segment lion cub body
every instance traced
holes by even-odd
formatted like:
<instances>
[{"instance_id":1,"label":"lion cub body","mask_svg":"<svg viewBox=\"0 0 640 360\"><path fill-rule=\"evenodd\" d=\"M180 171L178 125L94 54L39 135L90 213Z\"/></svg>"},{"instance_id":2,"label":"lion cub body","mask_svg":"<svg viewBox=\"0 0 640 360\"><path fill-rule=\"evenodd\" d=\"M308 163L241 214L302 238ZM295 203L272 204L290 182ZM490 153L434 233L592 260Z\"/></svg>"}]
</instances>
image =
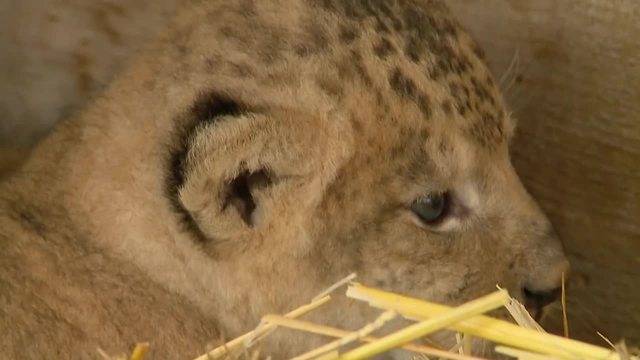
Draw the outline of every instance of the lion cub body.
<instances>
[{"instance_id":1,"label":"lion cub body","mask_svg":"<svg viewBox=\"0 0 640 360\"><path fill-rule=\"evenodd\" d=\"M355 270L362 282L447 303L460 303L493 290L497 282L518 297L555 289L567 262L548 222L521 185L509 163L507 147L512 126L500 96L474 42L454 22L443 5L435 1L196 1L186 4L166 32L121 73L106 91L75 117L63 122L35 150L26 165L0 185L0 309L1 349L11 357L97 357L97 347L113 354L124 351L137 341L150 341L155 358L182 358L202 353L208 341L234 336L255 326L262 314L286 311L302 304L335 280ZM322 341L285 333L270 337L264 350L281 359ZM352 307L346 315L339 305L316 315L326 323L350 329L365 323L370 313L338 298L340 304ZM428 194L446 194L447 206L437 224L419 219L410 205Z\"/></svg>"}]
</instances>

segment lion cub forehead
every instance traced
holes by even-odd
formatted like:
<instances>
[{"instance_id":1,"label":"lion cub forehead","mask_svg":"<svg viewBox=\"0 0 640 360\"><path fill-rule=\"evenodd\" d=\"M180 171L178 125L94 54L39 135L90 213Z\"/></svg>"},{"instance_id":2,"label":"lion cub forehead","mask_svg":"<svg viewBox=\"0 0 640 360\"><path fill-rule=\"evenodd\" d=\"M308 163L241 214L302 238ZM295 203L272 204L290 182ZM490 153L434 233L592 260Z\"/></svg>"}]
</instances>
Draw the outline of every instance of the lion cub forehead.
<instances>
[{"instance_id":1,"label":"lion cub forehead","mask_svg":"<svg viewBox=\"0 0 640 360\"><path fill-rule=\"evenodd\" d=\"M389 132L411 131L422 133L439 124L460 130L462 135L484 148L496 148L510 136L511 128L500 94L482 59L482 52L451 17L447 9L440 1L396 0L286 0L274 2L256 1L203 3L207 17L203 31L193 31L188 46L198 50L184 54L199 65L192 66L220 79L214 86L228 93L242 93L245 100L315 111L330 109L343 113L353 124L354 129L377 137L382 128Z\"/></svg>"},{"instance_id":2,"label":"lion cub forehead","mask_svg":"<svg viewBox=\"0 0 640 360\"><path fill-rule=\"evenodd\" d=\"M495 147L511 134L511 127L499 93L491 75L482 60L482 52L452 18L443 4L438 1L382 1L373 2L365 1L323 1L313 2L316 13L325 14L304 27L310 39L323 39L323 57L331 63L315 76L317 84L327 95L335 98L357 113L368 113L362 121L383 120L387 120L387 131L402 130L402 126L409 127L418 132L430 127L429 123L443 123L463 130L464 135L483 147ZM367 111L364 106L372 108Z\"/></svg>"}]
</instances>

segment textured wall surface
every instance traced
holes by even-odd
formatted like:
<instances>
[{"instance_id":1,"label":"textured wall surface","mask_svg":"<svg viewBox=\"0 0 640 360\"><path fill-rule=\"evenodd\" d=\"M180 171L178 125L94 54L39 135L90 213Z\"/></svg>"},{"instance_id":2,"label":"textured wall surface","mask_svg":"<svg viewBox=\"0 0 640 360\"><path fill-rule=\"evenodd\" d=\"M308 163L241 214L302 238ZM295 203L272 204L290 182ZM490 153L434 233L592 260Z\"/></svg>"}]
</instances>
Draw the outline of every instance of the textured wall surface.
<instances>
[{"instance_id":1,"label":"textured wall surface","mask_svg":"<svg viewBox=\"0 0 640 360\"><path fill-rule=\"evenodd\" d=\"M638 345L640 340L640 2L635 0L579 0L567 1L545 0L449 0L450 5L458 14L461 21L485 49L492 70L502 81L519 126L512 148L515 166L527 186L551 218L564 242L572 261L574 272L568 295L571 334L594 341L603 342L594 332L599 331L615 340L623 337Z\"/></svg>"},{"instance_id":2,"label":"textured wall surface","mask_svg":"<svg viewBox=\"0 0 640 360\"><path fill-rule=\"evenodd\" d=\"M574 269L568 294L570 323L573 336L600 342L594 331L600 331L614 340L624 337L640 345L640 1L634 0L447 0L462 22L485 49L490 66L502 84L520 128L512 146L514 162L525 183L551 218L564 241ZM105 85L125 60L154 33L163 27L179 0L0 0L0 162L0 173L3 165L20 161L25 148L54 122L82 104ZM550 319L552 326L558 326L556 313Z\"/></svg>"},{"instance_id":3,"label":"textured wall surface","mask_svg":"<svg viewBox=\"0 0 640 360\"><path fill-rule=\"evenodd\" d=\"M151 36L164 27L174 11L179 0L0 0L0 113L0 143L5 147L28 147L51 127L56 120L69 114L83 104L109 81L136 49L144 45Z\"/></svg>"}]
</instances>

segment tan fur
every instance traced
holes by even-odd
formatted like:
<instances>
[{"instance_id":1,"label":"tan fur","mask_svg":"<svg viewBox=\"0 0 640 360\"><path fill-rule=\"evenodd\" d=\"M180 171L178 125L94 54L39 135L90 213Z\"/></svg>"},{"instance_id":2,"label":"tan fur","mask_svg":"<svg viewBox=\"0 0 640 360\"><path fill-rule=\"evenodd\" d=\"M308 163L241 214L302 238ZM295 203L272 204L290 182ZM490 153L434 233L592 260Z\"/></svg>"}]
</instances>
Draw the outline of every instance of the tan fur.
<instances>
[{"instance_id":1,"label":"tan fur","mask_svg":"<svg viewBox=\"0 0 640 360\"><path fill-rule=\"evenodd\" d=\"M335 280L355 270L363 283L447 303L460 303L493 290L498 283L520 298L524 287L542 292L556 288L567 262L547 220L525 191L508 161L508 139L513 128L500 96L473 43L438 1L282 1L193 1L184 7L169 29L114 81L109 88L79 115L64 122L38 146L25 166L0 185L0 240L4 250L0 259L0 331L8 335L0 339L0 348L14 358L27 346L27 356L92 357L97 346L112 352L123 351L136 341L151 341L156 358L188 357L203 350L207 340L238 334L253 327L264 313L282 312L302 304ZM407 208L418 196L439 191L451 191L456 207L448 219L439 227L423 226ZM265 348L279 359L308 347L313 341L286 333L272 338ZM327 323L346 328L358 327L369 314L356 308L349 312L336 308L317 315ZM238 179L245 179L256 208L246 217L247 206L234 191Z\"/></svg>"}]
</instances>

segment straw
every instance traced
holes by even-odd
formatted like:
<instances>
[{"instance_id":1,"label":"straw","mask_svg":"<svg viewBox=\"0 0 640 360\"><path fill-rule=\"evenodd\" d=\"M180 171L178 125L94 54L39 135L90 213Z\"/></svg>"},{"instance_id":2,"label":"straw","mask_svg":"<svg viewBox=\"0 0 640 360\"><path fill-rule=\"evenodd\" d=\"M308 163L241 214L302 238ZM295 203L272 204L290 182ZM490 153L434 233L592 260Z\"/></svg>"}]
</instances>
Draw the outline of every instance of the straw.
<instances>
[{"instance_id":1,"label":"straw","mask_svg":"<svg viewBox=\"0 0 640 360\"><path fill-rule=\"evenodd\" d=\"M233 340L224 344L205 354L195 359L196 360L209 360L218 359L229 354L229 353L243 344L245 340L258 337L276 328L276 324L265 324ZM330 296L329 295L302 306L286 314L285 316L291 318L297 318L321 306L330 300Z\"/></svg>"},{"instance_id":2,"label":"straw","mask_svg":"<svg viewBox=\"0 0 640 360\"><path fill-rule=\"evenodd\" d=\"M385 325L389 321L395 318L398 314L394 311L387 311L379 315L377 319L358 330L350 333L345 336L318 348L296 357L291 360L309 360L328 352L332 352L340 347L361 339L374 331L379 329Z\"/></svg>"},{"instance_id":3,"label":"straw","mask_svg":"<svg viewBox=\"0 0 640 360\"><path fill-rule=\"evenodd\" d=\"M424 336L467 318L479 314L495 309L507 303L509 299L508 293L504 290L498 290L498 291L467 303L427 320L414 324L394 333L386 336L375 342L364 345L349 352L341 356L339 359L346 360L351 360L364 359L404 344L413 340Z\"/></svg>"},{"instance_id":4,"label":"straw","mask_svg":"<svg viewBox=\"0 0 640 360\"><path fill-rule=\"evenodd\" d=\"M474 316L451 326L452 329L503 344L547 355L553 355L562 359L580 359L619 360L620 358L616 353L601 347L550 334L545 334L532 330L523 328L505 321L495 319L485 316ZM396 310L405 317L418 320L424 320L444 313L452 308L449 307L399 295L392 293L355 284L349 287L347 293L349 297L369 302L370 306L390 310Z\"/></svg>"}]
</instances>

